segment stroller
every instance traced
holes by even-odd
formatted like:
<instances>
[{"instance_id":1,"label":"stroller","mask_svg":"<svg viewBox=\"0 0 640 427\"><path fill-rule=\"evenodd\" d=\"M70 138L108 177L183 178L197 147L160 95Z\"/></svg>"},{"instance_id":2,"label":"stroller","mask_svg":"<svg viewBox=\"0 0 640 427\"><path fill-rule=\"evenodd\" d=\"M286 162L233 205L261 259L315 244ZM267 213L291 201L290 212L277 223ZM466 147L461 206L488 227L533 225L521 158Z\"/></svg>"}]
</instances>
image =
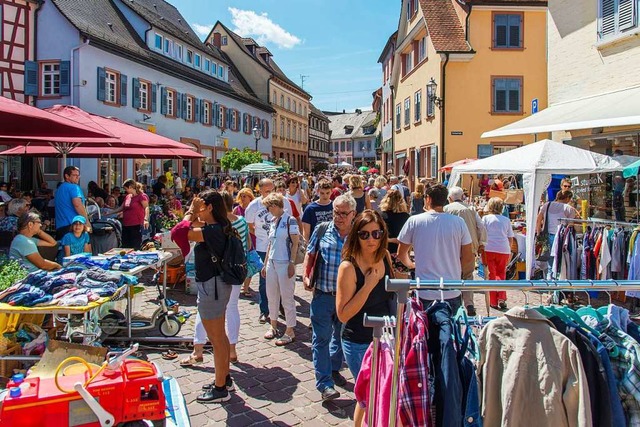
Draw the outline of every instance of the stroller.
<instances>
[{"instance_id":1,"label":"stroller","mask_svg":"<svg viewBox=\"0 0 640 427\"><path fill-rule=\"evenodd\" d=\"M104 253L114 248L121 247L122 242L121 238L122 232L122 227L120 222L114 218L102 218L99 206L93 201L87 200L86 209L91 223L92 231L90 235L90 242L93 256Z\"/></svg>"}]
</instances>

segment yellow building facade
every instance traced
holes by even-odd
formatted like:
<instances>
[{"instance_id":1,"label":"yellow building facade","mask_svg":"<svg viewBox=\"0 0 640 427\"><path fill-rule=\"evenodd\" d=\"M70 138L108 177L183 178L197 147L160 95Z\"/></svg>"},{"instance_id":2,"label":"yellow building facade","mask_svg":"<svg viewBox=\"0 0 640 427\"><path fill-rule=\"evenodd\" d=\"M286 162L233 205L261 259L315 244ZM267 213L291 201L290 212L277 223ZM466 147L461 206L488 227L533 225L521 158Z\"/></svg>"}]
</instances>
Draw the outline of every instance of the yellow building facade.
<instances>
[{"instance_id":1,"label":"yellow building facade","mask_svg":"<svg viewBox=\"0 0 640 427\"><path fill-rule=\"evenodd\" d=\"M533 136L504 137L481 140L482 133L518 120L532 114L532 101L540 111L547 105L546 1L528 1L524 7L513 1L468 1L464 4L454 0L404 0L402 9L395 53L393 74L394 92L393 112L394 126L394 172L407 175L414 181L421 178L440 178L439 169L444 165L466 158L486 157L533 141Z\"/></svg>"}]
</instances>

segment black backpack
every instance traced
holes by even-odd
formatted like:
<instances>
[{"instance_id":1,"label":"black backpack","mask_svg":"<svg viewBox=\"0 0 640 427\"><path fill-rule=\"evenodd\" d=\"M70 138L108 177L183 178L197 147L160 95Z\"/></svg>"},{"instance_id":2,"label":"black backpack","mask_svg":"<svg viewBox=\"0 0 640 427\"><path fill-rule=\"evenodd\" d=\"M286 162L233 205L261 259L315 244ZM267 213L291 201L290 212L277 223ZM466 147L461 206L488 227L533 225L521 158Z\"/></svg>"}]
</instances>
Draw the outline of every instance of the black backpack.
<instances>
[{"instance_id":1,"label":"black backpack","mask_svg":"<svg viewBox=\"0 0 640 427\"><path fill-rule=\"evenodd\" d=\"M212 255L211 259L221 272L223 281L227 284L237 286L242 285L247 276L247 262L243 244L235 230L233 234L226 234L226 242L223 253L222 259L219 259L213 251L209 250Z\"/></svg>"}]
</instances>

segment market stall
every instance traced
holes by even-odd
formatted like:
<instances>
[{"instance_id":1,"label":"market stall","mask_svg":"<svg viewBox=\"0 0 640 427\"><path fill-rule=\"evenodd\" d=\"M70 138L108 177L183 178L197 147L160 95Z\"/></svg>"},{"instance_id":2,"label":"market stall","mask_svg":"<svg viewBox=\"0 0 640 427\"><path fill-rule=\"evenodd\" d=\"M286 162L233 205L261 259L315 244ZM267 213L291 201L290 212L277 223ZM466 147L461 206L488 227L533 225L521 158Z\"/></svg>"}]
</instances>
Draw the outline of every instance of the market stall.
<instances>
[{"instance_id":1,"label":"market stall","mask_svg":"<svg viewBox=\"0 0 640 427\"><path fill-rule=\"evenodd\" d=\"M526 235L526 279L530 278L533 270L535 258L535 236L534 232L537 214L540 204L541 195L551 181L551 174L581 175L586 174L620 171L626 166L613 157L592 152L560 143L550 140L542 140L525 146L467 164L454 167L449 180L449 186L456 186L463 174L522 174L525 199L526 219L526 227L528 231Z\"/></svg>"}]
</instances>

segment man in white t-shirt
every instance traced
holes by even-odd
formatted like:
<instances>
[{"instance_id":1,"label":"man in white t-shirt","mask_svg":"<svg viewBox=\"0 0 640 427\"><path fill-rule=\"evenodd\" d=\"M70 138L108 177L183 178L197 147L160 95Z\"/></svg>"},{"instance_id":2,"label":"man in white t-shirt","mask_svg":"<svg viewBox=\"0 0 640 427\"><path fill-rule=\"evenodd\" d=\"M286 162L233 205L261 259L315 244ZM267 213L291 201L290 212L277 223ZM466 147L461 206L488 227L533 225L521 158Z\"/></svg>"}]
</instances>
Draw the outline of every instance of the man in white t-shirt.
<instances>
[{"instance_id":1,"label":"man in white t-shirt","mask_svg":"<svg viewBox=\"0 0 640 427\"><path fill-rule=\"evenodd\" d=\"M398 259L409 268L415 268L415 275L422 280L460 280L474 269L474 259L472 251L472 240L466 224L461 218L444 212L443 208L447 201L448 191L444 185L439 184L428 188L425 192L425 213L410 217L404 225L397 238L400 243L398 250ZM462 303L460 290L444 291L444 299L451 305L452 313L456 313ZM426 307L434 300L441 300L441 291L424 290L417 292ZM409 257L409 249L413 246L415 263Z\"/></svg>"},{"instance_id":2,"label":"man in white t-shirt","mask_svg":"<svg viewBox=\"0 0 640 427\"><path fill-rule=\"evenodd\" d=\"M264 262L268 243L268 235L273 217L262 203L263 198L270 194L274 188L274 184L271 179L265 178L259 181L258 187L261 196L253 200L247 207L245 211L245 218L248 224L250 233L256 235L256 250ZM260 313L259 322L263 324L269 322L269 312L268 301L266 291L266 280L260 275L259 286L259 299ZM290 203L284 204L284 211L292 215Z\"/></svg>"}]
</instances>

